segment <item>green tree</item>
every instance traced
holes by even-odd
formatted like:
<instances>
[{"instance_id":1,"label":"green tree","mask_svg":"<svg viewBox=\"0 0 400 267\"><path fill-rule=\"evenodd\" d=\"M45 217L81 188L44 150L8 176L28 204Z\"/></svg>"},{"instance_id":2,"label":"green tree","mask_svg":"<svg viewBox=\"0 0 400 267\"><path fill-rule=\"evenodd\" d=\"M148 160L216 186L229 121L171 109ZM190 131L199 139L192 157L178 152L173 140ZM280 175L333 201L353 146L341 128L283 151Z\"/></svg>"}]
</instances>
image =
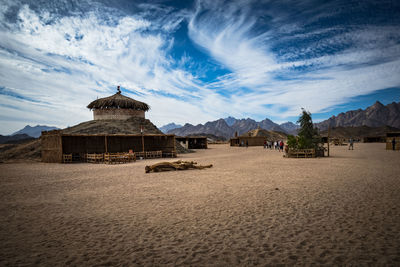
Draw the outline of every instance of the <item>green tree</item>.
<instances>
[{"instance_id":1,"label":"green tree","mask_svg":"<svg viewBox=\"0 0 400 267\"><path fill-rule=\"evenodd\" d=\"M318 129L314 127L311 116L311 113L307 111L304 109L302 109L302 113L297 122L298 123L300 124L300 129L298 133L297 144L297 148L302 149L306 149L313 148L318 149L319 146L321 142L321 138L319 135Z\"/></svg>"},{"instance_id":2,"label":"green tree","mask_svg":"<svg viewBox=\"0 0 400 267\"><path fill-rule=\"evenodd\" d=\"M292 149L296 149L298 146L298 142L296 137L292 135L288 135L287 138L287 146Z\"/></svg>"},{"instance_id":3,"label":"green tree","mask_svg":"<svg viewBox=\"0 0 400 267\"><path fill-rule=\"evenodd\" d=\"M300 123L300 129L297 138L293 136L288 136L288 144L289 148L296 149L296 148L303 149L313 148L317 149L321 143L321 137L319 136L318 129L314 127L311 116L311 113L303 109L301 114L297 123Z\"/></svg>"}]
</instances>

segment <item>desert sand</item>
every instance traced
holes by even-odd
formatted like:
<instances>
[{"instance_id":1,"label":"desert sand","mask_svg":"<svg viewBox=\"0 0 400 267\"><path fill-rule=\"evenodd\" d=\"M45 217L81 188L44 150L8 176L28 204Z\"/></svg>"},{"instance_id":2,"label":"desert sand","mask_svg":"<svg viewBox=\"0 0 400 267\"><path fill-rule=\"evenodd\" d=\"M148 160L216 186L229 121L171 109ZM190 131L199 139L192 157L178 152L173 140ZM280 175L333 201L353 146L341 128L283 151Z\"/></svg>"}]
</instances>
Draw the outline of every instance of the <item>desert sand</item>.
<instances>
[{"instance_id":1,"label":"desert sand","mask_svg":"<svg viewBox=\"0 0 400 267\"><path fill-rule=\"evenodd\" d=\"M193 160L201 164L214 164L211 169L182 171L145 174L144 166L161 161L156 159L118 165L88 164L0 163L0 265L79 265L220 265L344 265L400 265L400 152L386 151L385 144L355 144L355 151L348 151L346 147L331 147L331 158L299 159L286 159L277 151L265 150L261 147L238 148L225 145L212 145L206 150L199 150L195 153L180 155L182 160Z\"/></svg>"}]
</instances>

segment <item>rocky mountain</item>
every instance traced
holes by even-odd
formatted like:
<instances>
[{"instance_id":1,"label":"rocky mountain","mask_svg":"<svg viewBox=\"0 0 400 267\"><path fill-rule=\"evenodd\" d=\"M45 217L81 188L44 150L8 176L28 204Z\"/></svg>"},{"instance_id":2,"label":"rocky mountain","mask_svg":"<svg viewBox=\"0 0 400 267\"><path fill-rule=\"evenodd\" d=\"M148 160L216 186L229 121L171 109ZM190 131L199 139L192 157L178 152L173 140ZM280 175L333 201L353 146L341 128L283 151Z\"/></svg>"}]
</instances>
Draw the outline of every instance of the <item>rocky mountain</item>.
<instances>
[{"instance_id":1,"label":"rocky mountain","mask_svg":"<svg viewBox=\"0 0 400 267\"><path fill-rule=\"evenodd\" d=\"M43 125L39 125L32 127L30 125L26 125L24 128L12 134L12 135L23 134L30 135L28 136L36 138L40 137L42 131L48 131L58 129L60 128L48 126Z\"/></svg>"},{"instance_id":2,"label":"rocky mountain","mask_svg":"<svg viewBox=\"0 0 400 267\"><path fill-rule=\"evenodd\" d=\"M200 124L199 124L195 126L191 124L187 123L183 127L171 130L167 133L172 134L174 134L178 136L181 136L196 135L201 133L206 134L211 134L217 136L221 136L226 138L230 138L233 134L234 132L232 128L228 125L224 119L220 119L215 121L205 123L204 125Z\"/></svg>"},{"instance_id":3,"label":"rocky mountain","mask_svg":"<svg viewBox=\"0 0 400 267\"><path fill-rule=\"evenodd\" d=\"M169 123L169 124L163 126L159 128L163 133L166 133L171 130L182 127L182 125L177 124L173 123Z\"/></svg>"},{"instance_id":4,"label":"rocky mountain","mask_svg":"<svg viewBox=\"0 0 400 267\"><path fill-rule=\"evenodd\" d=\"M343 127L331 128L330 133L330 137L337 138L343 138L347 139L351 138L356 139L361 139L365 137L385 137L387 132L396 132L400 131L400 129L394 127L388 126L374 127L362 126L358 126L356 127ZM326 130L320 132L321 136L327 137L326 136L328 135L328 131Z\"/></svg>"},{"instance_id":5,"label":"rocky mountain","mask_svg":"<svg viewBox=\"0 0 400 267\"><path fill-rule=\"evenodd\" d=\"M314 124L322 131L328 130L329 125L331 128L336 127L352 127L365 126L374 127L389 126L397 128L400 128L400 102L398 103L394 102L385 106L378 101L376 103L369 107L364 110L361 109L348 111L347 112L338 114L337 116L333 116L327 120Z\"/></svg>"},{"instance_id":6,"label":"rocky mountain","mask_svg":"<svg viewBox=\"0 0 400 267\"><path fill-rule=\"evenodd\" d=\"M289 134L296 135L300 126L291 122L285 122L287 123L283 123L279 125L284 131L285 133Z\"/></svg>"},{"instance_id":7,"label":"rocky mountain","mask_svg":"<svg viewBox=\"0 0 400 267\"><path fill-rule=\"evenodd\" d=\"M170 130L168 133L175 134L179 136L206 134L221 136L228 139L234 136L236 132L240 135L258 128L264 129L270 131L283 132L283 133L296 135L299 128L299 126L291 122L287 122L280 125L273 122L267 118L259 122L249 118L245 119L238 119L231 117L227 117L227 118L196 125L186 124L183 127ZM361 126L378 127L386 126L386 125L397 128L400 128L400 103L396 103L394 102L385 106L377 101L375 104L362 111L362 109L349 111L345 113L341 113L337 116L333 116L327 120L314 124L322 131L327 130L329 125L331 128L344 127L357 127Z\"/></svg>"},{"instance_id":8,"label":"rocky mountain","mask_svg":"<svg viewBox=\"0 0 400 267\"><path fill-rule=\"evenodd\" d=\"M260 128L271 131L284 132L286 131L279 125L271 121L271 120L267 118L258 123L260 127Z\"/></svg>"},{"instance_id":9,"label":"rocky mountain","mask_svg":"<svg viewBox=\"0 0 400 267\"><path fill-rule=\"evenodd\" d=\"M237 120L236 118L230 116L224 119L228 125L228 126L232 126Z\"/></svg>"},{"instance_id":10,"label":"rocky mountain","mask_svg":"<svg viewBox=\"0 0 400 267\"><path fill-rule=\"evenodd\" d=\"M233 133L237 132L238 134L239 135L240 135L254 129L258 128L258 124L255 120L248 118L247 119L243 119L237 120L236 121L231 127L233 131Z\"/></svg>"},{"instance_id":11,"label":"rocky mountain","mask_svg":"<svg viewBox=\"0 0 400 267\"><path fill-rule=\"evenodd\" d=\"M263 129L272 131L285 132L278 124L274 123L268 119L258 122L254 120L249 118L245 119L237 119L230 117L227 118L205 123L204 125L200 124L195 126L190 124L186 124L182 127L171 130L167 133L174 134L180 136L207 134L211 134L216 136L220 136L228 139L234 136L236 131L238 135L243 134L259 127ZM229 126L228 122L233 124Z\"/></svg>"}]
</instances>

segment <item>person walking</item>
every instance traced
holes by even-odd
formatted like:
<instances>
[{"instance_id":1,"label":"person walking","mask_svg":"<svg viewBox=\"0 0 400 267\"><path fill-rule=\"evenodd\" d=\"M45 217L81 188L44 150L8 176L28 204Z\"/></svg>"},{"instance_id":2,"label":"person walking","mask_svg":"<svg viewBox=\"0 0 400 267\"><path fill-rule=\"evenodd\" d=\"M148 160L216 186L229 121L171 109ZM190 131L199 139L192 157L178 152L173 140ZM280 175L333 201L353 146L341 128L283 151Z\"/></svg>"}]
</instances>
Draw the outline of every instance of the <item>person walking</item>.
<instances>
[{"instance_id":1,"label":"person walking","mask_svg":"<svg viewBox=\"0 0 400 267\"><path fill-rule=\"evenodd\" d=\"M396 148L396 141L394 137L393 136L392 143L392 148L394 152Z\"/></svg>"},{"instance_id":2,"label":"person walking","mask_svg":"<svg viewBox=\"0 0 400 267\"><path fill-rule=\"evenodd\" d=\"M266 149L267 143L266 139L265 141L264 139L264 149Z\"/></svg>"},{"instance_id":3,"label":"person walking","mask_svg":"<svg viewBox=\"0 0 400 267\"><path fill-rule=\"evenodd\" d=\"M248 140L246 140L246 148L248 148Z\"/></svg>"},{"instance_id":4,"label":"person walking","mask_svg":"<svg viewBox=\"0 0 400 267\"><path fill-rule=\"evenodd\" d=\"M352 138L350 138L349 141L349 150L352 149L350 150L354 150L354 142Z\"/></svg>"}]
</instances>

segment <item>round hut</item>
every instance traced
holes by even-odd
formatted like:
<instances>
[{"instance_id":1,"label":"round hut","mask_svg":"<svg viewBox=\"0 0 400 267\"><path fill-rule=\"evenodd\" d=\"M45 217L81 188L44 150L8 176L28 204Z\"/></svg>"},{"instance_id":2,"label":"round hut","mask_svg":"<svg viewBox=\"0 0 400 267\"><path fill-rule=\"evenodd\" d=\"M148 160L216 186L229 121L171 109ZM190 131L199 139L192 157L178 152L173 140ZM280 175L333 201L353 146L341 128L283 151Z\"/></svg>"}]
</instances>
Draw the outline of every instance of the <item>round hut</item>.
<instances>
[{"instance_id":1,"label":"round hut","mask_svg":"<svg viewBox=\"0 0 400 267\"><path fill-rule=\"evenodd\" d=\"M147 104L133 99L125 96L121 94L120 88L118 85L117 93L111 96L103 98L98 99L90 103L87 107L93 111L94 120L126 120L130 118L135 117L145 118L145 112L151 108Z\"/></svg>"}]
</instances>

